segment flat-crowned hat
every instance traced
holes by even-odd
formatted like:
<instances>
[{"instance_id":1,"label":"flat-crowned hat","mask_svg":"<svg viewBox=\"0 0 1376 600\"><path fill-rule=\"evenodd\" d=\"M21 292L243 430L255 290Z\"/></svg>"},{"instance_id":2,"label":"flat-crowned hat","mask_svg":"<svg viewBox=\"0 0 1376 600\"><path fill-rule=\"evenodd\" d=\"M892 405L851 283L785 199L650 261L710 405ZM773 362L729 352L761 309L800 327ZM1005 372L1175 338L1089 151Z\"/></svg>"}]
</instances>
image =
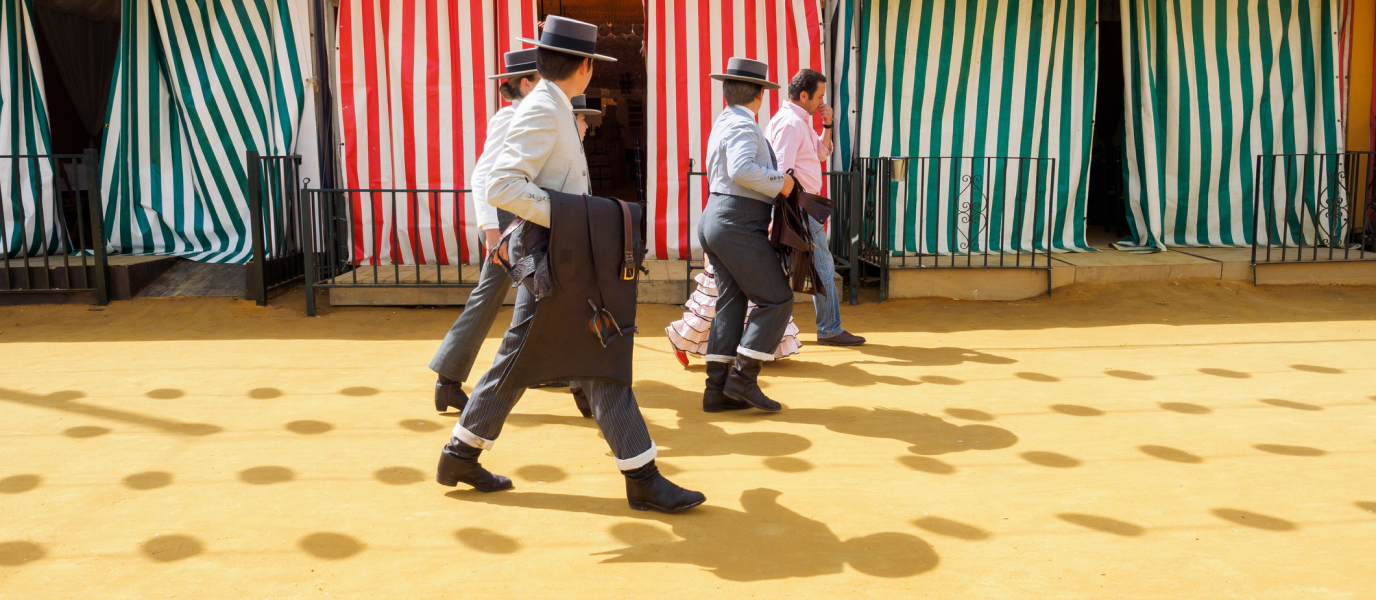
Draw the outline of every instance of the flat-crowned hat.
<instances>
[{"instance_id":1,"label":"flat-crowned hat","mask_svg":"<svg viewBox=\"0 0 1376 600\"><path fill-rule=\"evenodd\" d=\"M595 53L598 31L598 26L555 15L551 15L545 20L539 41L526 38L517 38L522 42L542 48L605 61L616 62L615 58Z\"/></svg>"},{"instance_id":2,"label":"flat-crowned hat","mask_svg":"<svg viewBox=\"0 0 1376 600\"><path fill-rule=\"evenodd\" d=\"M600 107L600 99L594 100L598 104L598 108L589 108L586 95L577 95L570 100L573 107L573 113L576 115L601 115L602 111Z\"/></svg>"},{"instance_id":3,"label":"flat-crowned hat","mask_svg":"<svg viewBox=\"0 0 1376 600\"><path fill-rule=\"evenodd\" d=\"M488 79L503 79L520 77L537 74L536 61L536 49L526 49L504 53L505 72L490 75Z\"/></svg>"},{"instance_id":4,"label":"flat-crowned hat","mask_svg":"<svg viewBox=\"0 0 1376 600\"><path fill-rule=\"evenodd\" d=\"M780 85L768 80L769 69L767 63L746 58L733 57L728 60L726 72L710 75L711 78L719 80L735 80L760 85L769 90L775 90L780 89Z\"/></svg>"}]
</instances>

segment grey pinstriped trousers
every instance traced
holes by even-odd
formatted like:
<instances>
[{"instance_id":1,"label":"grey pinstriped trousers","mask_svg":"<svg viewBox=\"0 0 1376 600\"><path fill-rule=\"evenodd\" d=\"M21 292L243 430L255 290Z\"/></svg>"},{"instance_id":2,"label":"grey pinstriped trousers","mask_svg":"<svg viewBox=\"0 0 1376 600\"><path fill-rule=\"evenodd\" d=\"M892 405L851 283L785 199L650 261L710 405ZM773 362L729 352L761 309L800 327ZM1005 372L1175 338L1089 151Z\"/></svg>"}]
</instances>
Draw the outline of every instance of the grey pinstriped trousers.
<instances>
[{"instance_id":1,"label":"grey pinstriped trousers","mask_svg":"<svg viewBox=\"0 0 1376 600\"><path fill-rule=\"evenodd\" d=\"M772 216L772 205L754 199L711 193L700 223L699 235L704 251L714 268L717 292L716 309L708 342L706 359L710 362L733 362L738 353L763 361L772 361L792 315L794 297L778 254L769 244L768 229ZM757 308L746 317L748 302L754 302Z\"/></svg>"},{"instance_id":2,"label":"grey pinstriped trousers","mask_svg":"<svg viewBox=\"0 0 1376 600\"><path fill-rule=\"evenodd\" d=\"M456 382L467 381L478 353L485 338L495 321L511 284L511 280L505 269L496 264L484 261L478 284L471 292L462 312L444 338L429 367L434 372ZM509 212L498 210L499 226L504 231L514 217Z\"/></svg>"},{"instance_id":3,"label":"grey pinstriped trousers","mask_svg":"<svg viewBox=\"0 0 1376 600\"><path fill-rule=\"evenodd\" d=\"M494 441L500 434L506 419L527 388L506 384L506 375L527 335L533 319L536 303L533 295L524 285L519 287L511 327L505 334L493 365L479 380L470 399L453 431L453 437L466 445L491 450ZM656 457L656 448L650 437L632 390L624 385L599 381L580 381L593 412L593 417L611 449L619 469L626 470L641 467Z\"/></svg>"}]
</instances>

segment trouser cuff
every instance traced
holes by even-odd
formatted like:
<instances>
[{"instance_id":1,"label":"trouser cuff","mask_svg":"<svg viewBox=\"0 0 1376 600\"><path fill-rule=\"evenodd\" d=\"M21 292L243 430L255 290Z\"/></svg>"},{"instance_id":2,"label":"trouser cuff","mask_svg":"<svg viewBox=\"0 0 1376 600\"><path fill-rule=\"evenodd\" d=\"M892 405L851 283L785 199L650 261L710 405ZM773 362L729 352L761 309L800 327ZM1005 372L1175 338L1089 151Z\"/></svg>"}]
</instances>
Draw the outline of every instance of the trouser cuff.
<instances>
[{"instance_id":1,"label":"trouser cuff","mask_svg":"<svg viewBox=\"0 0 1376 600\"><path fill-rule=\"evenodd\" d=\"M768 353L752 350L743 346L739 346L737 349L738 354L746 356L761 361L772 361L776 358L773 352Z\"/></svg>"},{"instance_id":2,"label":"trouser cuff","mask_svg":"<svg viewBox=\"0 0 1376 600\"><path fill-rule=\"evenodd\" d=\"M737 361L735 356L721 355L708 354L703 357L706 362L717 362L733 364Z\"/></svg>"},{"instance_id":3,"label":"trouser cuff","mask_svg":"<svg viewBox=\"0 0 1376 600\"><path fill-rule=\"evenodd\" d=\"M616 458L615 461L618 469L624 471L636 469L645 465L656 459L657 455L657 445L651 440L649 449L637 456L625 459Z\"/></svg>"},{"instance_id":4,"label":"trouser cuff","mask_svg":"<svg viewBox=\"0 0 1376 600\"><path fill-rule=\"evenodd\" d=\"M453 437L470 446L484 450L491 450L495 442L492 440L488 440L478 436L456 423L452 432Z\"/></svg>"}]
</instances>

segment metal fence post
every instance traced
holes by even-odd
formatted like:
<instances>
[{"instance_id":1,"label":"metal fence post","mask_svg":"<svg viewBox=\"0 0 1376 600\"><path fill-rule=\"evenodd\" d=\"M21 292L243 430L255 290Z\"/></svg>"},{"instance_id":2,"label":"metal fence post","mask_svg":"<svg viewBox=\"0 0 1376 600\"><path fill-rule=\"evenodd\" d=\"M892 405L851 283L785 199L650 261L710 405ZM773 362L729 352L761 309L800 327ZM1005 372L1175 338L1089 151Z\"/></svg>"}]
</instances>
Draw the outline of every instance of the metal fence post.
<instances>
[{"instance_id":1,"label":"metal fence post","mask_svg":"<svg viewBox=\"0 0 1376 600\"><path fill-rule=\"evenodd\" d=\"M251 215L250 231L253 255L249 273L249 291L258 306L267 306L264 266L263 205L261 195L261 180L259 152L249 149L246 153L247 169L247 198Z\"/></svg>"},{"instance_id":2,"label":"metal fence post","mask_svg":"<svg viewBox=\"0 0 1376 600\"><path fill-rule=\"evenodd\" d=\"M315 228L312 221L312 211L310 210L312 195L308 190L302 190L301 199L298 203L299 211L298 221L301 227L302 236L301 243L303 251L304 288L307 316L314 317L316 313L316 308L314 288L314 236Z\"/></svg>"},{"instance_id":3,"label":"metal fence post","mask_svg":"<svg viewBox=\"0 0 1376 600\"><path fill-rule=\"evenodd\" d=\"M103 202L101 192L101 174L98 150L91 148L84 151L84 164L86 176L89 213L91 221L92 243L95 256L95 276L97 304L101 306L109 305L109 292L107 280L107 261L103 221Z\"/></svg>"}]
</instances>

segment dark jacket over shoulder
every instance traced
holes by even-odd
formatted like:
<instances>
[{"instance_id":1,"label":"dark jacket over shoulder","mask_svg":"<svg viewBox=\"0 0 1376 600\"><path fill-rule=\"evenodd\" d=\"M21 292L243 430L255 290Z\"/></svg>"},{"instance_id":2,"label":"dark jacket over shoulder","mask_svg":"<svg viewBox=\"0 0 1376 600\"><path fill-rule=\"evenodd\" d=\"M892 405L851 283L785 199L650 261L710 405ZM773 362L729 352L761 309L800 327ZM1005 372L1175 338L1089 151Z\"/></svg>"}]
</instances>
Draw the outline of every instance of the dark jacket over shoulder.
<instances>
[{"instance_id":1,"label":"dark jacket over shoulder","mask_svg":"<svg viewBox=\"0 0 1376 600\"><path fill-rule=\"evenodd\" d=\"M561 379L610 381L631 387L637 296L638 270L645 256L640 233L641 207L628 203L628 215L617 200L549 191L551 202L551 221L546 252L550 290L538 301L532 324L506 379L512 385L522 387ZM630 235L631 270L627 274L622 265L626 262L626 235ZM602 308L601 335L589 324ZM527 248L531 254L540 254L540 248ZM539 227L527 221L523 227ZM604 347L602 337L611 338Z\"/></svg>"}]
</instances>

